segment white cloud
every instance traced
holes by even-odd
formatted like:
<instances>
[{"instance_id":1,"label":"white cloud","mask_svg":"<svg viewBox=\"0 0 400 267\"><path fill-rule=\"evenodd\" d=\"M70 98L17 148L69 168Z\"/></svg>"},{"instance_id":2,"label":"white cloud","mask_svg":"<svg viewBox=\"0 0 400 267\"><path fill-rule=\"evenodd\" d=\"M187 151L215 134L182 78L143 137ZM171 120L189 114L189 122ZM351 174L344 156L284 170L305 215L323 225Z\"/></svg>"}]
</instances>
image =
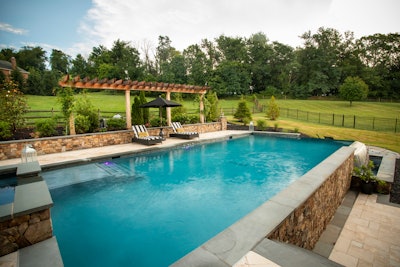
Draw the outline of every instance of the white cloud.
<instances>
[{"instance_id":1,"label":"white cloud","mask_svg":"<svg viewBox=\"0 0 400 267\"><path fill-rule=\"evenodd\" d=\"M88 12L79 30L84 39L81 43L74 45L81 51L90 52L93 46L104 45L110 48L113 42L119 39L135 44L144 40L150 40L156 46L160 35L168 36L172 41L172 46L181 51L190 45L198 43L205 38L212 40L222 34L233 36L248 37L252 34L263 31L271 41L278 41L295 47L301 45L303 41L298 37L305 32L310 30L314 32L320 27L331 27L337 29L341 32L348 31L354 31L359 37L377 32L385 33L399 31L400 21L396 13L400 8L400 1L396 0L263 0L120 0L93 0L93 6Z\"/></svg>"},{"instance_id":2,"label":"white cloud","mask_svg":"<svg viewBox=\"0 0 400 267\"><path fill-rule=\"evenodd\" d=\"M27 33L27 30L13 27L12 25L5 23L0 22L0 31L4 31L19 35L23 35Z\"/></svg>"}]
</instances>

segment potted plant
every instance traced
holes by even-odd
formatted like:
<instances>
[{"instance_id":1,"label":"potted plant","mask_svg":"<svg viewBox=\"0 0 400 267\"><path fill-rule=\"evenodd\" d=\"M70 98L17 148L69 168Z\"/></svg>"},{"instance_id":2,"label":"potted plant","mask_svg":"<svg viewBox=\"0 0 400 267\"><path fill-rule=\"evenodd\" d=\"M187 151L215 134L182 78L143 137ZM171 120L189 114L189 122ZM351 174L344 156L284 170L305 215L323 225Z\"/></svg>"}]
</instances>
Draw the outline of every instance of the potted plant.
<instances>
[{"instance_id":1,"label":"potted plant","mask_svg":"<svg viewBox=\"0 0 400 267\"><path fill-rule=\"evenodd\" d=\"M372 161L368 161L370 162L366 165L362 165L359 169L359 167L354 167L354 175L360 179L361 181L361 191L366 194L372 194L376 183L377 179L373 173L372 170L374 165Z\"/></svg>"}]
</instances>

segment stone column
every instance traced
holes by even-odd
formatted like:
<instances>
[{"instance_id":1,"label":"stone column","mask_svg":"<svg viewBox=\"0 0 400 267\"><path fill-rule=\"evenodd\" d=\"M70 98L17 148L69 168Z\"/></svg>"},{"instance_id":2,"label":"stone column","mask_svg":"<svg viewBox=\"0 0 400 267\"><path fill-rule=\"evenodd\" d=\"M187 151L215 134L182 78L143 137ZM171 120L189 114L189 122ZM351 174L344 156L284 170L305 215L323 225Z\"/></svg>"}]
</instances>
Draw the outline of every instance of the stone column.
<instances>
[{"instance_id":1,"label":"stone column","mask_svg":"<svg viewBox=\"0 0 400 267\"><path fill-rule=\"evenodd\" d=\"M204 104L203 100L204 98L204 94L200 94L200 101L199 105L200 113L200 123L204 123L205 122L204 113Z\"/></svg>"},{"instance_id":2,"label":"stone column","mask_svg":"<svg viewBox=\"0 0 400 267\"><path fill-rule=\"evenodd\" d=\"M167 106L166 111L167 125L170 126L171 126L171 109L172 108L168 107ZM171 100L170 97L171 93L169 91L167 92L166 93L166 98L167 100Z\"/></svg>"},{"instance_id":3,"label":"stone column","mask_svg":"<svg viewBox=\"0 0 400 267\"><path fill-rule=\"evenodd\" d=\"M130 95L130 91L129 89L125 91L125 95L126 113L126 128L129 129L127 130L132 129L131 112Z\"/></svg>"}]
</instances>

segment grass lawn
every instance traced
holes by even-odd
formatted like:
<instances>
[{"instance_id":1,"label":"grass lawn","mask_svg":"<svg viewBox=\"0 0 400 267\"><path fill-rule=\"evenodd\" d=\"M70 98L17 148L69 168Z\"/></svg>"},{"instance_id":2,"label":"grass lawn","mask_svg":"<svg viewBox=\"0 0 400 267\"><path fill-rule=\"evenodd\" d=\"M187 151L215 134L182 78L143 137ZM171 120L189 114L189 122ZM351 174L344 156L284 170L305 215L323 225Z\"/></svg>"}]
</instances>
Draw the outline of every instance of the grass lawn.
<instances>
[{"instance_id":1,"label":"grass lawn","mask_svg":"<svg viewBox=\"0 0 400 267\"><path fill-rule=\"evenodd\" d=\"M330 136L336 139L347 140L356 140L371 145L383 147L400 153L400 133L388 132L382 132L362 130L309 123L280 117L277 122L280 127L289 130L297 129L301 132L310 136L318 138L322 138L325 136ZM315 100L282 100L278 99L277 103L279 107L319 113L353 115L367 117L400 118L400 103L359 102L354 102L351 108L349 102L343 101ZM103 111L125 112L125 98L124 94L110 94L106 92L92 92L87 94L91 100L94 107ZM29 106L31 110L59 110L62 109L55 96L32 96L28 95L27 98ZM240 100L238 96L237 99L219 99L220 106L224 111L227 116L229 121L235 122L231 114ZM198 103L192 100L187 100L182 103L188 110L192 110L198 109ZM265 114L257 113L253 115L253 121L257 121L257 119L266 119ZM259 99L261 104L267 105L270 99ZM254 106L252 102L247 102L251 111ZM268 121L269 126L273 126L276 122ZM131 96L131 103L133 103L134 96ZM149 101L154 97L148 97ZM150 109L156 112L156 109Z\"/></svg>"}]
</instances>

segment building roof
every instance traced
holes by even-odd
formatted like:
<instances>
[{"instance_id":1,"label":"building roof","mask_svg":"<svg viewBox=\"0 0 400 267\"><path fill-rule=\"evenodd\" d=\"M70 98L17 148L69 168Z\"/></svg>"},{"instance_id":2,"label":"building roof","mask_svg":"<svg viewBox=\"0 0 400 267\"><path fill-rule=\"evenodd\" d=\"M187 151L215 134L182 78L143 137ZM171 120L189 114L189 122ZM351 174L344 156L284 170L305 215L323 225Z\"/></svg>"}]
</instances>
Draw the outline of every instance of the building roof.
<instances>
[{"instance_id":1,"label":"building roof","mask_svg":"<svg viewBox=\"0 0 400 267\"><path fill-rule=\"evenodd\" d=\"M12 63L8 61L2 60L0 60L0 69L9 70L13 71L12 67ZM29 72L19 67L17 67L18 69L21 73L25 73L29 74Z\"/></svg>"}]
</instances>

